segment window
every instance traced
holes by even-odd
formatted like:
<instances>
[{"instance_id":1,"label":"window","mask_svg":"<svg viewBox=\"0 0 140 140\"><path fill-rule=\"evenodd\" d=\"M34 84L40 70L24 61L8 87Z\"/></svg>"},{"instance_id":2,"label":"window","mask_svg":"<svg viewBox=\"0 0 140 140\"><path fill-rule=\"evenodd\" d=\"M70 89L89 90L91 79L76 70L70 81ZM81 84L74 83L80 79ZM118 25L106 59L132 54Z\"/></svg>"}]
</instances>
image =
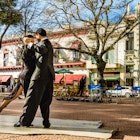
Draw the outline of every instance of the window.
<instances>
[{"instance_id":1,"label":"window","mask_svg":"<svg viewBox=\"0 0 140 140\"><path fill-rule=\"evenodd\" d=\"M4 52L3 65L5 66L9 65L8 64L9 55L8 52Z\"/></svg>"},{"instance_id":2,"label":"window","mask_svg":"<svg viewBox=\"0 0 140 140\"><path fill-rule=\"evenodd\" d=\"M61 58L62 60L62 54L60 48L59 50L55 50L54 55L54 63L58 63Z\"/></svg>"},{"instance_id":3,"label":"window","mask_svg":"<svg viewBox=\"0 0 140 140\"><path fill-rule=\"evenodd\" d=\"M60 46L61 45L56 42L53 43L54 51L54 63L58 63L59 61L63 59L62 49L56 49L54 48L59 48Z\"/></svg>"},{"instance_id":4,"label":"window","mask_svg":"<svg viewBox=\"0 0 140 140\"><path fill-rule=\"evenodd\" d=\"M19 46L16 50L16 65L19 66L17 65L22 65L22 59L21 58L22 50Z\"/></svg>"},{"instance_id":5,"label":"window","mask_svg":"<svg viewBox=\"0 0 140 140\"><path fill-rule=\"evenodd\" d=\"M59 50L55 50L54 55L54 63L57 63L59 58Z\"/></svg>"},{"instance_id":6,"label":"window","mask_svg":"<svg viewBox=\"0 0 140 140\"><path fill-rule=\"evenodd\" d=\"M81 49L81 42L78 40L76 40L72 43L71 48L77 49ZM72 52L73 58L74 61L79 61L81 56L80 52L74 51Z\"/></svg>"},{"instance_id":7,"label":"window","mask_svg":"<svg viewBox=\"0 0 140 140\"><path fill-rule=\"evenodd\" d=\"M133 50L134 48L134 33L129 33L131 34L128 34L127 38L128 36L128 40L126 42L126 50Z\"/></svg>"},{"instance_id":8,"label":"window","mask_svg":"<svg viewBox=\"0 0 140 140\"><path fill-rule=\"evenodd\" d=\"M106 52L105 59L107 64L108 62L109 64L109 52Z\"/></svg>"},{"instance_id":9,"label":"window","mask_svg":"<svg viewBox=\"0 0 140 140\"><path fill-rule=\"evenodd\" d=\"M92 64L96 64L96 61L93 55L91 58L91 60Z\"/></svg>"},{"instance_id":10,"label":"window","mask_svg":"<svg viewBox=\"0 0 140 140\"><path fill-rule=\"evenodd\" d=\"M73 51L73 60L75 61L79 61L80 59L80 53L76 51Z\"/></svg>"},{"instance_id":11,"label":"window","mask_svg":"<svg viewBox=\"0 0 140 140\"><path fill-rule=\"evenodd\" d=\"M114 62L114 58L115 54L114 56L114 50L113 50L106 52L105 57L106 63L113 64Z\"/></svg>"},{"instance_id":12,"label":"window","mask_svg":"<svg viewBox=\"0 0 140 140\"><path fill-rule=\"evenodd\" d=\"M134 66L132 65L127 65L126 68L126 73L131 73L134 68Z\"/></svg>"}]
</instances>

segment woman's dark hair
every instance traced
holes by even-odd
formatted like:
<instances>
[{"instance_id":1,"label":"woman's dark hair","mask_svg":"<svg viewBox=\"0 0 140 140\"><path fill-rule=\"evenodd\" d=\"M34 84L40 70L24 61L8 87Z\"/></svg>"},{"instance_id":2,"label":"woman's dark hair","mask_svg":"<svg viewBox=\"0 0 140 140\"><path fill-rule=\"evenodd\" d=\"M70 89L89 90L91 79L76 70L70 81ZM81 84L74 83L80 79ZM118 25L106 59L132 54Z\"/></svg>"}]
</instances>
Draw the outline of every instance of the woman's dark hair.
<instances>
[{"instance_id":1,"label":"woman's dark hair","mask_svg":"<svg viewBox=\"0 0 140 140\"><path fill-rule=\"evenodd\" d=\"M32 35L27 35L23 37L34 38L34 36Z\"/></svg>"}]
</instances>

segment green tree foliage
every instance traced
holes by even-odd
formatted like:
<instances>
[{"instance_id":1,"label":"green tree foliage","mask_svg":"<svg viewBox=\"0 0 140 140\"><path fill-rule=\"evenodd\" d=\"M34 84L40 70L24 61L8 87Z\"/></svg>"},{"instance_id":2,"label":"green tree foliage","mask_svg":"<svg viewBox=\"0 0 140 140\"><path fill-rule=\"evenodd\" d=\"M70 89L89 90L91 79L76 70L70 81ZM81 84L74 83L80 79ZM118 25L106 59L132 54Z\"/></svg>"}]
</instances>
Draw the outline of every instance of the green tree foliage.
<instances>
[{"instance_id":1,"label":"green tree foliage","mask_svg":"<svg viewBox=\"0 0 140 140\"><path fill-rule=\"evenodd\" d=\"M14 0L0 0L0 25L2 26L4 25L5 27L2 34L1 33L0 42L0 49L1 47L3 37L8 29L11 25L17 25L22 19L22 14L17 10L16 9L16 2L18 1Z\"/></svg>"}]
</instances>

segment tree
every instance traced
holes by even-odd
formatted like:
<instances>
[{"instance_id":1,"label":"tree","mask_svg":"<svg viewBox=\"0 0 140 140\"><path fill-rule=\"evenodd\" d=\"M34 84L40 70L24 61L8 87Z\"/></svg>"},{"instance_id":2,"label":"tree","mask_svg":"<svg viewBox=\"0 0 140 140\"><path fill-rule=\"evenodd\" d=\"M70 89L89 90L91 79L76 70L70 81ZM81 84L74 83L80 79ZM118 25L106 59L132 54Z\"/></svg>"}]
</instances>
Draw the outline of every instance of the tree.
<instances>
[{"instance_id":1,"label":"tree","mask_svg":"<svg viewBox=\"0 0 140 140\"><path fill-rule=\"evenodd\" d=\"M125 37L126 37L126 35L133 31L133 30L138 23L138 21L134 14L129 14L129 10L128 9L129 5L134 0L124 0L120 1L120 0L116 1L112 0L55 0L49 2L50 6L51 9L46 12L48 16L47 17L47 21L50 17L49 21L53 21L52 25L58 26L64 30L73 34L77 39L81 41L85 48L81 50L76 49L66 48L63 47L63 49L68 49L73 50L93 56L96 62L97 66L98 74L100 77L101 85L104 85L104 70L106 66L106 62L104 61L103 56L109 51L113 49L114 49L115 44ZM89 47L87 43L75 32L75 23L84 25L84 28L88 30L89 32L89 36L93 43L92 47ZM58 48L56 49L60 49L60 47Z\"/></svg>"},{"instance_id":2,"label":"tree","mask_svg":"<svg viewBox=\"0 0 140 140\"><path fill-rule=\"evenodd\" d=\"M25 35L29 33L30 32L32 32L37 28L44 25L43 24L42 21L41 23L44 13L45 15L45 9L42 1L36 0L23 0L25 1L20 1L18 4L19 10L22 14L23 18L21 22L20 22L18 27L17 28L13 28L14 33L21 33L19 34ZM40 2L40 6L39 4ZM15 31L16 29L16 32Z\"/></svg>"},{"instance_id":3,"label":"tree","mask_svg":"<svg viewBox=\"0 0 140 140\"><path fill-rule=\"evenodd\" d=\"M12 25L17 25L22 19L22 15L19 11L15 9L16 5L16 0L0 0L0 16L1 14L0 19L0 24L4 27L3 30L3 31L0 37L0 47L1 49L2 40L9 27Z\"/></svg>"},{"instance_id":4,"label":"tree","mask_svg":"<svg viewBox=\"0 0 140 140\"><path fill-rule=\"evenodd\" d=\"M45 12L45 8L47 7L42 0L27 0L21 1L23 0L17 0L16 3L16 8L18 12L20 12L22 16L22 21L21 19L19 23L18 21L18 26L12 25L8 29L8 30L5 35L6 38L11 39L17 37L15 38L19 38L18 42L14 42L16 43L16 45L20 43L21 43L22 37L28 34L33 34L35 29L39 27L44 27L44 25L42 21L43 16L44 18ZM10 38L9 36L10 34Z\"/></svg>"}]
</instances>

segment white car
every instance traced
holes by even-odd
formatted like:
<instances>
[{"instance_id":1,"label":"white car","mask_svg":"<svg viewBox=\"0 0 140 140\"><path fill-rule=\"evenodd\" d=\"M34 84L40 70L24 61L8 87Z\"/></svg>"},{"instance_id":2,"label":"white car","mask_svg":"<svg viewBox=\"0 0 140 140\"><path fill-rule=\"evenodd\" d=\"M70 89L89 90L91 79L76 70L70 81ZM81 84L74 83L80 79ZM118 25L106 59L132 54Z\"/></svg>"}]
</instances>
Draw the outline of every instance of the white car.
<instances>
[{"instance_id":1,"label":"white car","mask_svg":"<svg viewBox=\"0 0 140 140\"><path fill-rule=\"evenodd\" d=\"M107 97L125 97L129 98L130 97L135 96L135 94L132 89L132 87L128 86L122 86L109 90L107 90L106 93Z\"/></svg>"}]
</instances>

